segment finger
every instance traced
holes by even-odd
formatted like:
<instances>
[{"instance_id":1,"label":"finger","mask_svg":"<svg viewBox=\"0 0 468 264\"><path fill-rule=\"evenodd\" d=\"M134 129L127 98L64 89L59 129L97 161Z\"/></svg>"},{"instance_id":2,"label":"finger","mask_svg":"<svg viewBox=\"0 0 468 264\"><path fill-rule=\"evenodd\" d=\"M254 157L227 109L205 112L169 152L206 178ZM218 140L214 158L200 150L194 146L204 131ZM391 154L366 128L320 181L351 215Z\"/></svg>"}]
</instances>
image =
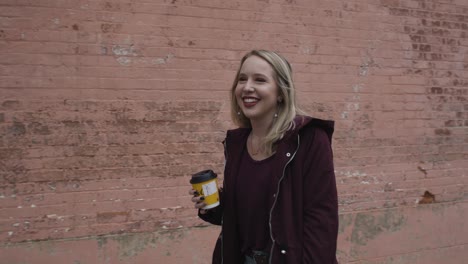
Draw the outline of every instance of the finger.
<instances>
[{"instance_id":1,"label":"finger","mask_svg":"<svg viewBox=\"0 0 468 264\"><path fill-rule=\"evenodd\" d=\"M206 206L206 203L202 202L198 202L200 203L195 203L195 207L196 209L200 209Z\"/></svg>"},{"instance_id":2,"label":"finger","mask_svg":"<svg viewBox=\"0 0 468 264\"><path fill-rule=\"evenodd\" d=\"M199 209L205 207L206 205L204 201L205 197L201 196L197 197L192 197L191 201L195 203L195 208Z\"/></svg>"},{"instance_id":3,"label":"finger","mask_svg":"<svg viewBox=\"0 0 468 264\"><path fill-rule=\"evenodd\" d=\"M204 196L193 196L191 199L192 202L196 203L203 202L205 198Z\"/></svg>"},{"instance_id":4,"label":"finger","mask_svg":"<svg viewBox=\"0 0 468 264\"><path fill-rule=\"evenodd\" d=\"M200 195L199 192L193 189L192 188L189 192L190 195L196 196Z\"/></svg>"}]
</instances>

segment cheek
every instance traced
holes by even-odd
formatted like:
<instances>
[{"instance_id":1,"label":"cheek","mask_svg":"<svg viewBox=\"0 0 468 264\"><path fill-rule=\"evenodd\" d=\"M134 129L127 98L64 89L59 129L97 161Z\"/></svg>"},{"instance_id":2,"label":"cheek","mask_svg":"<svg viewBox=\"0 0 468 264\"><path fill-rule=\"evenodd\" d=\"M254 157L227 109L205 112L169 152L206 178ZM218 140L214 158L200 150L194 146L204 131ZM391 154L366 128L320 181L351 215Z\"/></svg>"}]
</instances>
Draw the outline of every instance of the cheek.
<instances>
[{"instance_id":1,"label":"cheek","mask_svg":"<svg viewBox=\"0 0 468 264\"><path fill-rule=\"evenodd\" d=\"M239 85L237 86L236 87L234 91L234 94L237 99L241 99L240 98L242 94L242 90Z\"/></svg>"}]
</instances>

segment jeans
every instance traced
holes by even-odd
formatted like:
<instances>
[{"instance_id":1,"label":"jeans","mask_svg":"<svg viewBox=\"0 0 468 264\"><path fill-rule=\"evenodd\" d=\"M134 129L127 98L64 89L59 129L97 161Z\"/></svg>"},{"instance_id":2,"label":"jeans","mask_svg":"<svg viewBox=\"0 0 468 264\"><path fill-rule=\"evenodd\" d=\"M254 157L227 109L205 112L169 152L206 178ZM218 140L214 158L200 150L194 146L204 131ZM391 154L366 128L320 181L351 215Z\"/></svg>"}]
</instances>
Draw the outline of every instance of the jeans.
<instances>
[{"instance_id":1,"label":"jeans","mask_svg":"<svg viewBox=\"0 0 468 264\"><path fill-rule=\"evenodd\" d=\"M262 256L260 257L264 260L262 262L258 262L251 256L245 255L244 264L263 264L268 262L268 253L267 253L260 251L252 251L253 255L258 256Z\"/></svg>"},{"instance_id":2,"label":"jeans","mask_svg":"<svg viewBox=\"0 0 468 264\"><path fill-rule=\"evenodd\" d=\"M256 264L256 261L252 258L248 256L245 256L245 259L244 264Z\"/></svg>"}]
</instances>

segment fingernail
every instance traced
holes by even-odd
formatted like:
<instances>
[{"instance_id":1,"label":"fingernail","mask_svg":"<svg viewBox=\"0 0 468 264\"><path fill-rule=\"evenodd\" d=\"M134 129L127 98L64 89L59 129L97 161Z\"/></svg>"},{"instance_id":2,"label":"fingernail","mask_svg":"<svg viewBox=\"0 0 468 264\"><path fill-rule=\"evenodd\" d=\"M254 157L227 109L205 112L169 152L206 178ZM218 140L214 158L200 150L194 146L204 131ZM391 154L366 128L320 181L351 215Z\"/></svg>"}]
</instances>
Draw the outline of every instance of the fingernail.
<instances>
[{"instance_id":1,"label":"fingernail","mask_svg":"<svg viewBox=\"0 0 468 264\"><path fill-rule=\"evenodd\" d=\"M194 194L196 196L200 195L198 191L195 191Z\"/></svg>"},{"instance_id":2,"label":"fingernail","mask_svg":"<svg viewBox=\"0 0 468 264\"><path fill-rule=\"evenodd\" d=\"M205 200L205 196L204 198L203 196L199 198L201 201Z\"/></svg>"}]
</instances>

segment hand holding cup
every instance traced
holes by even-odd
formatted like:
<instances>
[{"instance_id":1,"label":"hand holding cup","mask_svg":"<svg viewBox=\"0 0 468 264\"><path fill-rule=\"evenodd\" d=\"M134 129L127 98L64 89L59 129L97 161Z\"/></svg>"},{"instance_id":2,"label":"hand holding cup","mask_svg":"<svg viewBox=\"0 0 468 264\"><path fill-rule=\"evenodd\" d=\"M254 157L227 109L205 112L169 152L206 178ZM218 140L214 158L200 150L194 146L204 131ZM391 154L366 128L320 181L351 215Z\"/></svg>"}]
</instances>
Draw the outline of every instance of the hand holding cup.
<instances>
[{"instance_id":1,"label":"hand holding cup","mask_svg":"<svg viewBox=\"0 0 468 264\"><path fill-rule=\"evenodd\" d=\"M210 209L215 207L219 205L219 196L217 184L217 174L210 170L205 170L192 175L190 182L193 188L189 193L193 196L191 200L195 203L195 208L200 209Z\"/></svg>"},{"instance_id":2,"label":"hand holding cup","mask_svg":"<svg viewBox=\"0 0 468 264\"><path fill-rule=\"evenodd\" d=\"M195 205L193 206L197 209L200 209L206 206L206 203L204 201L204 197L199 194L196 190L192 189L189 192L189 194L193 196L191 199L191 200Z\"/></svg>"}]
</instances>

